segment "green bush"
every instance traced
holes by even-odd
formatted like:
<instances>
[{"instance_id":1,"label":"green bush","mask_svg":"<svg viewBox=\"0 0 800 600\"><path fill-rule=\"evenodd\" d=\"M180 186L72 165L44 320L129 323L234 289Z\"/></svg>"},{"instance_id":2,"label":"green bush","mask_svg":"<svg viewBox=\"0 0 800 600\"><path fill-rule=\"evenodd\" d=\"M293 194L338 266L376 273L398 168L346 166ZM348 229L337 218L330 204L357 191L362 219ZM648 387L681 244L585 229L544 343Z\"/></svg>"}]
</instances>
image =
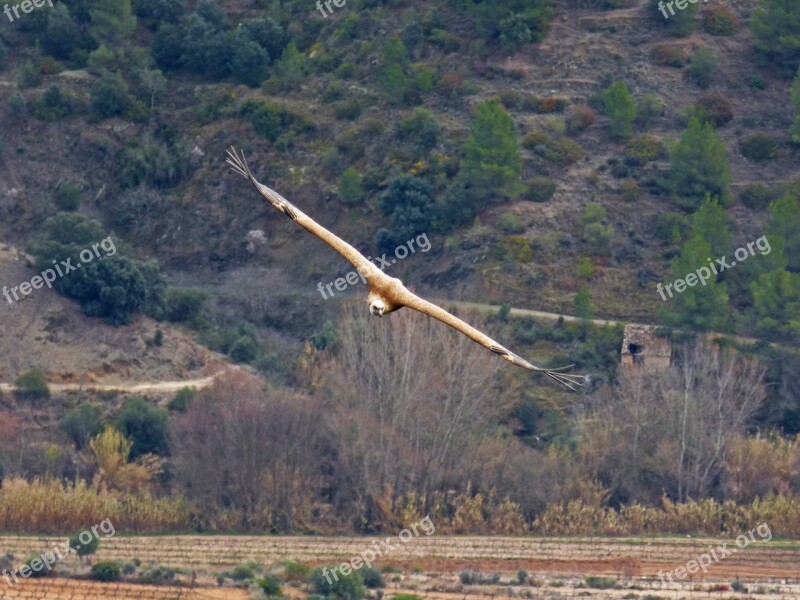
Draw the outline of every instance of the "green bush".
<instances>
[{"instance_id":1,"label":"green bush","mask_svg":"<svg viewBox=\"0 0 800 600\"><path fill-rule=\"evenodd\" d=\"M361 175L355 167L350 167L343 172L339 180L337 190L337 194L342 201L351 205L359 202L364 198L364 193Z\"/></svg>"},{"instance_id":2,"label":"green bush","mask_svg":"<svg viewBox=\"0 0 800 600\"><path fill-rule=\"evenodd\" d=\"M125 401L121 412L116 420L116 426L119 431L132 442L130 457L133 460L145 454L164 454L168 451L169 419L167 410L150 404L147 400L141 397L134 396Z\"/></svg>"},{"instance_id":3,"label":"green bush","mask_svg":"<svg viewBox=\"0 0 800 600\"><path fill-rule=\"evenodd\" d=\"M56 203L61 210L74 210L78 208L80 197L83 191L83 187L79 184L70 180L67 180L60 183L56 189Z\"/></svg>"},{"instance_id":4,"label":"green bush","mask_svg":"<svg viewBox=\"0 0 800 600\"><path fill-rule=\"evenodd\" d=\"M660 158L665 155L665 146L657 137L646 134L633 137L626 145L624 151L626 159L626 163L632 166L641 166Z\"/></svg>"},{"instance_id":5,"label":"green bush","mask_svg":"<svg viewBox=\"0 0 800 600\"><path fill-rule=\"evenodd\" d=\"M250 580L254 578L256 574L255 567L254 563L248 563L242 564L236 566L231 573L231 578L235 581L239 581Z\"/></svg>"},{"instance_id":6,"label":"green bush","mask_svg":"<svg viewBox=\"0 0 800 600\"><path fill-rule=\"evenodd\" d=\"M712 50L707 47L700 47L695 50L691 58L686 72L688 77L696 83L700 88L704 89L708 88L713 81L717 67L717 60Z\"/></svg>"},{"instance_id":7,"label":"green bush","mask_svg":"<svg viewBox=\"0 0 800 600\"><path fill-rule=\"evenodd\" d=\"M532 248L526 238L522 236L509 236L495 243L495 255L498 260L527 263L532 261L534 257Z\"/></svg>"},{"instance_id":8,"label":"green bush","mask_svg":"<svg viewBox=\"0 0 800 600\"><path fill-rule=\"evenodd\" d=\"M263 593L268 597L282 597L282 591L279 578L276 575L268 574L263 577L256 580L257 584Z\"/></svg>"},{"instance_id":9,"label":"green bush","mask_svg":"<svg viewBox=\"0 0 800 600\"><path fill-rule=\"evenodd\" d=\"M119 180L124 186L134 188L144 184L157 188L166 188L175 185L181 181L188 171L188 166L184 157L181 147L156 140L146 137L130 141L120 152L117 159L119 166Z\"/></svg>"},{"instance_id":10,"label":"green bush","mask_svg":"<svg viewBox=\"0 0 800 600\"><path fill-rule=\"evenodd\" d=\"M273 142L277 141L281 135L297 135L310 130L313 126L308 120L290 111L283 106L273 103L266 103L255 101L246 101L242 108L242 114L250 117L251 123L255 132Z\"/></svg>"},{"instance_id":11,"label":"green bush","mask_svg":"<svg viewBox=\"0 0 800 600\"><path fill-rule=\"evenodd\" d=\"M406 242L409 238L427 232L432 222L432 210L434 206L433 191L430 185L425 179L411 175L401 175L390 182L386 191L380 198L378 203L384 215L390 217L392 230L383 229L379 230L376 241L381 251L393 252L395 247Z\"/></svg>"},{"instance_id":12,"label":"green bush","mask_svg":"<svg viewBox=\"0 0 800 600\"><path fill-rule=\"evenodd\" d=\"M694 30L695 24L695 17L699 9L699 4L689 4L682 9L673 10L670 4L664 8L665 3L660 0L650 0L649 5L653 20L660 26L665 27L670 34L675 37L684 37L690 34ZM666 11L668 18L666 18L662 10Z\"/></svg>"},{"instance_id":13,"label":"green bush","mask_svg":"<svg viewBox=\"0 0 800 600\"><path fill-rule=\"evenodd\" d=\"M322 567L314 569L309 576L310 587L313 592L329 599L344 600L359 600L365 596L365 589L362 580L357 571L352 571L346 575L342 574L338 569L338 565L327 567L328 572L335 569L337 572L335 578L329 573L327 579Z\"/></svg>"},{"instance_id":14,"label":"green bush","mask_svg":"<svg viewBox=\"0 0 800 600\"><path fill-rule=\"evenodd\" d=\"M757 133L740 140L739 147L741 152L747 159L760 162L769 161L775 159L778 153L779 145L778 141L768 135Z\"/></svg>"},{"instance_id":15,"label":"green bush","mask_svg":"<svg viewBox=\"0 0 800 600\"><path fill-rule=\"evenodd\" d=\"M504 212L498 220L498 226L500 230L507 234L517 234L522 233L525 229L523 222L517 214L512 212Z\"/></svg>"},{"instance_id":16,"label":"green bush","mask_svg":"<svg viewBox=\"0 0 800 600\"><path fill-rule=\"evenodd\" d=\"M45 577L51 574L53 564L48 566L42 559L40 555L31 555L24 563L30 570L28 576L32 578L40 578Z\"/></svg>"},{"instance_id":17,"label":"green bush","mask_svg":"<svg viewBox=\"0 0 800 600\"><path fill-rule=\"evenodd\" d=\"M684 214L667 212L659 214L655 219L654 228L655 237L662 242L674 244L679 244L683 242L689 231L691 225L688 218Z\"/></svg>"},{"instance_id":18,"label":"green bush","mask_svg":"<svg viewBox=\"0 0 800 600\"><path fill-rule=\"evenodd\" d=\"M557 184L548 177L538 176L526 183L523 195L524 198L533 202L548 202L556 192Z\"/></svg>"},{"instance_id":19,"label":"green bush","mask_svg":"<svg viewBox=\"0 0 800 600\"><path fill-rule=\"evenodd\" d=\"M401 120L395 127L394 133L397 138L401 140L412 140L416 147L422 150L430 150L436 145L440 131L439 125L434 115L429 110L422 108L417 108L411 117Z\"/></svg>"},{"instance_id":20,"label":"green bush","mask_svg":"<svg viewBox=\"0 0 800 600\"><path fill-rule=\"evenodd\" d=\"M69 548L73 550L79 557L84 557L94 555L99 548L100 544L100 538L96 535L91 534L89 543L84 543L80 538L83 533L88 533L85 531L73 535L68 538L68 542Z\"/></svg>"},{"instance_id":21,"label":"green bush","mask_svg":"<svg viewBox=\"0 0 800 600\"><path fill-rule=\"evenodd\" d=\"M609 589L615 587L617 583L615 579L606 577L588 576L585 580L586 586L590 588L601 589Z\"/></svg>"},{"instance_id":22,"label":"green bush","mask_svg":"<svg viewBox=\"0 0 800 600\"><path fill-rule=\"evenodd\" d=\"M614 232L613 226L607 222L607 214L604 208L600 204L589 203L581 216L581 220L583 227L583 231L582 240L589 254L595 256L611 256L611 243Z\"/></svg>"},{"instance_id":23,"label":"green bush","mask_svg":"<svg viewBox=\"0 0 800 600\"><path fill-rule=\"evenodd\" d=\"M382 574L377 568L367 566L360 569L359 574L360 574L365 587L369 589L383 588L385 584Z\"/></svg>"},{"instance_id":24,"label":"green bush","mask_svg":"<svg viewBox=\"0 0 800 600\"><path fill-rule=\"evenodd\" d=\"M29 111L35 118L49 122L53 122L61 118L74 114L77 110L76 102L72 97L62 92L59 86L53 84L41 95L32 99L29 105Z\"/></svg>"},{"instance_id":25,"label":"green bush","mask_svg":"<svg viewBox=\"0 0 800 600\"><path fill-rule=\"evenodd\" d=\"M85 403L66 413L59 422L59 428L64 433L72 440L78 450L83 450L88 447L88 442L102 431L104 427L103 410L103 406L98 404Z\"/></svg>"},{"instance_id":26,"label":"green bush","mask_svg":"<svg viewBox=\"0 0 800 600\"><path fill-rule=\"evenodd\" d=\"M45 376L44 371L40 368L36 367L29 370L22 374L16 379L15 384L16 388L14 394L19 400L34 401L49 399L51 394Z\"/></svg>"},{"instance_id":27,"label":"green bush","mask_svg":"<svg viewBox=\"0 0 800 600\"><path fill-rule=\"evenodd\" d=\"M121 568L118 561L99 561L93 565L91 571L91 578L96 581L107 582L115 582L121 580Z\"/></svg>"},{"instance_id":28,"label":"green bush","mask_svg":"<svg viewBox=\"0 0 800 600\"><path fill-rule=\"evenodd\" d=\"M171 322L184 323L194 321L199 317L202 307L208 296L206 293L199 290L169 288L166 297L166 310L165 317Z\"/></svg>"},{"instance_id":29,"label":"green bush","mask_svg":"<svg viewBox=\"0 0 800 600\"><path fill-rule=\"evenodd\" d=\"M311 571L311 569L308 565L292 560L287 559L281 562L284 569L284 573L283 577L286 582L306 582Z\"/></svg>"},{"instance_id":30,"label":"green bush","mask_svg":"<svg viewBox=\"0 0 800 600\"><path fill-rule=\"evenodd\" d=\"M636 101L636 113L635 124L645 130L653 126L659 119L663 118L665 111L664 103L658 96L652 95L646 95Z\"/></svg>"},{"instance_id":31,"label":"green bush","mask_svg":"<svg viewBox=\"0 0 800 600\"><path fill-rule=\"evenodd\" d=\"M651 54L651 58L654 63L659 66L663 66L675 68L681 68L689 61L689 56L686 50L682 45L670 44L659 44L652 49Z\"/></svg>"},{"instance_id":32,"label":"green bush","mask_svg":"<svg viewBox=\"0 0 800 600\"><path fill-rule=\"evenodd\" d=\"M169 402L167 407L169 411L178 412L185 412L197 392L196 388L184 387L179 390Z\"/></svg>"},{"instance_id":33,"label":"green bush","mask_svg":"<svg viewBox=\"0 0 800 600\"><path fill-rule=\"evenodd\" d=\"M542 132L533 132L525 136L522 145L548 161L560 166L567 166L576 162L584 157L584 151L580 144L573 140L566 138L554 138Z\"/></svg>"},{"instance_id":34,"label":"green bush","mask_svg":"<svg viewBox=\"0 0 800 600\"><path fill-rule=\"evenodd\" d=\"M361 114L362 109L359 101L354 99L348 99L350 100L345 100L335 103L333 109L335 118L339 120L348 120L353 121L357 119Z\"/></svg>"},{"instance_id":35,"label":"green bush","mask_svg":"<svg viewBox=\"0 0 800 600\"><path fill-rule=\"evenodd\" d=\"M776 195L766 187L760 184L751 184L744 188L740 194L740 201L747 207L753 210L762 210L767 208L776 197Z\"/></svg>"},{"instance_id":36,"label":"green bush","mask_svg":"<svg viewBox=\"0 0 800 600\"><path fill-rule=\"evenodd\" d=\"M90 105L92 116L97 119L110 118L123 115L132 105L133 100L128 91L128 86L119 75L106 72L101 77L92 87L90 95Z\"/></svg>"},{"instance_id":37,"label":"green bush","mask_svg":"<svg viewBox=\"0 0 800 600\"><path fill-rule=\"evenodd\" d=\"M32 61L28 61L19 69L17 80L19 87L26 88L36 87L42 83L42 74L40 66L36 63Z\"/></svg>"},{"instance_id":38,"label":"green bush","mask_svg":"<svg viewBox=\"0 0 800 600\"><path fill-rule=\"evenodd\" d=\"M604 112L611 120L609 124L609 134L612 140L626 140L631 136L633 123L636 115L636 108L627 86L624 82L617 82L603 93L603 100Z\"/></svg>"}]
</instances>

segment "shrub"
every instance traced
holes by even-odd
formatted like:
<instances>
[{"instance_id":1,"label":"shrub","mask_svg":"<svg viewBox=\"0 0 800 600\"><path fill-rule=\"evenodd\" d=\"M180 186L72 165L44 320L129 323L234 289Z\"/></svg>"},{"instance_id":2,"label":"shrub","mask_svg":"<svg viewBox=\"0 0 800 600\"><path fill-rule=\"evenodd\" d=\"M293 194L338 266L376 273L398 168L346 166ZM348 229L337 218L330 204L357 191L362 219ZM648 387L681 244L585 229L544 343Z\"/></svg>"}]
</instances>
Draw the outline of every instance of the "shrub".
<instances>
[{"instance_id":1,"label":"shrub","mask_svg":"<svg viewBox=\"0 0 800 600\"><path fill-rule=\"evenodd\" d=\"M63 210L74 210L78 207L83 188L80 184L69 180L67 180L60 183L56 189L56 202L59 208Z\"/></svg>"},{"instance_id":2,"label":"shrub","mask_svg":"<svg viewBox=\"0 0 800 600\"><path fill-rule=\"evenodd\" d=\"M467 585L492 585L498 583L500 579L500 573L495 573L489 574L478 571L466 570L459 573L459 578L462 584Z\"/></svg>"},{"instance_id":3,"label":"shrub","mask_svg":"<svg viewBox=\"0 0 800 600\"><path fill-rule=\"evenodd\" d=\"M185 412L187 409L190 403L197 393L195 388L185 387L180 389L168 403L168 410L175 412Z\"/></svg>"},{"instance_id":4,"label":"shrub","mask_svg":"<svg viewBox=\"0 0 800 600\"><path fill-rule=\"evenodd\" d=\"M546 202L550 200L556 191L557 186L555 182L546 177L538 176L529 181L526 185L523 197L533 202Z\"/></svg>"},{"instance_id":5,"label":"shrub","mask_svg":"<svg viewBox=\"0 0 800 600\"><path fill-rule=\"evenodd\" d=\"M392 225L392 231L383 229L378 232L378 244L382 251L393 251L396 246L403 243L411 237L426 232L431 224L431 213L434 205L433 192L430 185L425 179L411 175L401 175L390 182L386 191L380 198L378 202L383 214L390 217Z\"/></svg>"},{"instance_id":6,"label":"shrub","mask_svg":"<svg viewBox=\"0 0 800 600\"><path fill-rule=\"evenodd\" d=\"M296 135L310 130L314 126L306 119L293 113L283 106L273 103L265 103L254 101L246 101L242 108L242 114L250 117L251 123L255 132L274 143L280 136L285 134Z\"/></svg>"},{"instance_id":7,"label":"shrub","mask_svg":"<svg viewBox=\"0 0 800 600\"><path fill-rule=\"evenodd\" d=\"M665 111L664 103L658 96L652 95L646 95L636 101L636 115L635 124L644 129L648 129L654 125L657 120L663 118Z\"/></svg>"},{"instance_id":8,"label":"shrub","mask_svg":"<svg viewBox=\"0 0 800 600\"><path fill-rule=\"evenodd\" d=\"M609 589L615 587L617 583L615 579L606 577L590 576L585 579L586 586L590 588L601 589Z\"/></svg>"},{"instance_id":9,"label":"shrub","mask_svg":"<svg viewBox=\"0 0 800 600\"><path fill-rule=\"evenodd\" d=\"M62 92L59 86L53 85L48 88L46 92L40 96L32 99L29 108L31 114L36 118L45 121L52 122L64 117L72 115L76 110L75 102L72 97Z\"/></svg>"},{"instance_id":10,"label":"shrub","mask_svg":"<svg viewBox=\"0 0 800 600\"><path fill-rule=\"evenodd\" d=\"M359 202L364 198L364 193L361 175L355 167L350 167L342 173L339 180L337 190L337 194L342 201L351 205Z\"/></svg>"},{"instance_id":11,"label":"shrub","mask_svg":"<svg viewBox=\"0 0 800 600\"><path fill-rule=\"evenodd\" d=\"M81 539L82 534L87 532L84 531L73 535L68 538L68 544L71 549L76 552L79 557L84 557L93 555L98 550L100 543L100 538L96 535L91 535L91 539L88 543L84 543Z\"/></svg>"},{"instance_id":12,"label":"shrub","mask_svg":"<svg viewBox=\"0 0 800 600\"><path fill-rule=\"evenodd\" d=\"M263 577L256 580L256 583L264 594L269 597L282 597L282 591L279 578L273 574L268 574Z\"/></svg>"},{"instance_id":13,"label":"shrub","mask_svg":"<svg viewBox=\"0 0 800 600\"><path fill-rule=\"evenodd\" d=\"M253 579L255 576L255 565L251 563L247 563L238 565L234 568L231 574L231 579L237 581L241 581Z\"/></svg>"},{"instance_id":14,"label":"shrub","mask_svg":"<svg viewBox=\"0 0 800 600\"><path fill-rule=\"evenodd\" d=\"M361 114L361 105L355 98L338 102L334 106L334 116L340 120L348 120L352 121L358 118Z\"/></svg>"},{"instance_id":15,"label":"shrub","mask_svg":"<svg viewBox=\"0 0 800 600\"><path fill-rule=\"evenodd\" d=\"M624 152L626 159L626 164L633 166L641 166L647 163L661 158L665 153L665 146L657 137L647 134L634 137L626 144Z\"/></svg>"},{"instance_id":16,"label":"shrub","mask_svg":"<svg viewBox=\"0 0 800 600\"><path fill-rule=\"evenodd\" d=\"M309 566L299 562L291 560L285 560L281 563L284 568L284 579L288 582L306 582L311 570Z\"/></svg>"},{"instance_id":17,"label":"shrub","mask_svg":"<svg viewBox=\"0 0 800 600\"><path fill-rule=\"evenodd\" d=\"M413 143L421 150L429 150L436 146L440 130L439 125L434 115L428 110L423 108L419 108L414 111L413 116L402 120L395 126L394 134L401 140L413 140Z\"/></svg>"},{"instance_id":18,"label":"shrub","mask_svg":"<svg viewBox=\"0 0 800 600\"><path fill-rule=\"evenodd\" d=\"M50 398L50 390L45 377L44 371L38 367L29 370L22 374L16 379L15 384L16 388L14 394L19 400L36 401Z\"/></svg>"},{"instance_id":19,"label":"shrub","mask_svg":"<svg viewBox=\"0 0 800 600\"><path fill-rule=\"evenodd\" d=\"M533 251L527 239L522 236L509 236L496 243L495 248L496 257L500 260L507 260L517 262L529 262L533 260Z\"/></svg>"},{"instance_id":20,"label":"shrub","mask_svg":"<svg viewBox=\"0 0 800 600\"><path fill-rule=\"evenodd\" d=\"M611 252L611 243L614 231L613 226L607 222L607 214L604 208L600 204L589 203L581 216L581 220L583 227L583 233L582 240L590 255L599 256L610 256Z\"/></svg>"},{"instance_id":21,"label":"shrub","mask_svg":"<svg viewBox=\"0 0 800 600\"><path fill-rule=\"evenodd\" d=\"M103 408L100 404L84 403L67 413L59 422L59 427L72 441L78 450L82 450L88 447L89 441L97 435L102 432L104 424L103 415Z\"/></svg>"},{"instance_id":22,"label":"shrub","mask_svg":"<svg viewBox=\"0 0 800 600\"><path fill-rule=\"evenodd\" d=\"M516 213L506 212L502 214L498 220L498 226L500 230L507 234L517 234L522 233L525 229L523 222Z\"/></svg>"},{"instance_id":23,"label":"shrub","mask_svg":"<svg viewBox=\"0 0 800 600\"><path fill-rule=\"evenodd\" d=\"M739 145L741 153L750 160L761 162L775 159L777 155L779 147L778 141L766 134L757 133L740 140Z\"/></svg>"},{"instance_id":24,"label":"shrub","mask_svg":"<svg viewBox=\"0 0 800 600\"><path fill-rule=\"evenodd\" d=\"M688 218L684 214L667 212L660 214L656 217L654 225L654 233L656 238L662 242L674 244L680 244L686 237L691 225Z\"/></svg>"},{"instance_id":25,"label":"shrub","mask_svg":"<svg viewBox=\"0 0 800 600\"><path fill-rule=\"evenodd\" d=\"M338 571L338 566L327 567L327 571L337 570L337 577L332 579L330 583L324 573L325 568L317 568L312 571L309 577L311 589L314 593L319 594L327 598L334 598L340 600L359 600L364 597L365 593L364 585L357 571L351 571L349 574L345 575Z\"/></svg>"},{"instance_id":26,"label":"shrub","mask_svg":"<svg viewBox=\"0 0 800 600\"><path fill-rule=\"evenodd\" d=\"M751 184L744 188L740 195L740 201L747 207L753 210L759 210L766 209L776 197L768 188L760 184Z\"/></svg>"},{"instance_id":27,"label":"shrub","mask_svg":"<svg viewBox=\"0 0 800 600\"><path fill-rule=\"evenodd\" d=\"M380 571L373 567L364 567L359 572L366 588L373 589L385 587L385 583L382 575Z\"/></svg>"},{"instance_id":28,"label":"shrub","mask_svg":"<svg viewBox=\"0 0 800 600\"><path fill-rule=\"evenodd\" d=\"M715 56L711 49L706 47L699 47L692 55L687 71L687 76L697 84L700 88L705 89L709 87L713 80L717 66L717 61Z\"/></svg>"},{"instance_id":29,"label":"shrub","mask_svg":"<svg viewBox=\"0 0 800 600\"><path fill-rule=\"evenodd\" d=\"M128 86L119 75L106 72L101 77L92 87L90 95L90 104L92 115L97 119L109 118L122 115L131 105L132 99L128 91Z\"/></svg>"},{"instance_id":30,"label":"shrub","mask_svg":"<svg viewBox=\"0 0 800 600\"><path fill-rule=\"evenodd\" d=\"M705 31L712 35L731 35L737 32L740 27L740 22L737 16L728 6L721 5L710 6L705 9L702 14L702 25Z\"/></svg>"},{"instance_id":31,"label":"shrub","mask_svg":"<svg viewBox=\"0 0 800 600\"><path fill-rule=\"evenodd\" d=\"M583 148L578 143L573 140L562 138L553 138L542 132L531 132L524 139L522 145L548 161L561 166L566 166L574 163L583 158L584 154Z\"/></svg>"},{"instance_id":32,"label":"shrub","mask_svg":"<svg viewBox=\"0 0 800 600\"><path fill-rule=\"evenodd\" d=\"M40 66L36 63L32 61L27 61L19 70L17 81L19 86L22 88L28 88L35 87L41 84L42 80L42 74Z\"/></svg>"},{"instance_id":33,"label":"shrub","mask_svg":"<svg viewBox=\"0 0 800 600\"><path fill-rule=\"evenodd\" d=\"M609 124L609 134L612 140L625 140L630 137L632 129L632 125L636 115L635 104L629 92L627 85L623 82L617 82L604 92L603 97L604 112L611 120Z\"/></svg>"},{"instance_id":34,"label":"shrub","mask_svg":"<svg viewBox=\"0 0 800 600\"><path fill-rule=\"evenodd\" d=\"M668 44L661 44L654 47L651 53L651 58L656 65L677 68L683 67L689 61L689 56L686 50L682 45Z\"/></svg>"},{"instance_id":35,"label":"shrub","mask_svg":"<svg viewBox=\"0 0 800 600\"><path fill-rule=\"evenodd\" d=\"M700 96L695 104L698 115L702 120L712 123L715 127L719 127L723 126L732 120L734 116L732 105L722 96L716 93L710 93Z\"/></svg>"},{"instance_id":36,"label":"shrub","mask_svg":"<svg viewBox=\"0 0 800 600\"><path fill-rule=\"evenodd\" d=\"M116 421L117 429L132 442L130 457L131 461L147 453L159 454L166 453L168 446L168 414L167 410L152 405L143 398L134 396L128 399L123 405L122 411Z\"/></svg>"},{"instance_id":37,"label":"shrub","mask_svg":"<svg viewBox=\"0 0 800 600\"><path fill-rule=\"evenodd\" d=\"M528 580L529 575L528 575L527 571L523 570L518 570L517 575L517 580L520 585L524 585Z\"/></svg>"},{"instance_id":38,"label":"shrub","mask_svg":"<svg viewBox=\"0 0 800 600\"><path fill-rule=\"evenodd\" d=\"M120 564L116 561L100 561L93 565L91 571L91 576L93 580L104 582L113 582L121 580L121 569Z\"/></svg>"},{"instance_id":39,"label":"shrub","mask_svg":"<svg viewBox=\"0 0 800 600\"><path fill-rule=\"evenodd\" d=\"M594 111L587 106L582 105L573 107L566 119L567 131L571 134L575 134L583 131L595 123L596 117Z\"/></svg>"},{"instance_id":40,"label":"shrub","mask_svg":"<svg viewBox=\"0 0 800 600\"><path fill-rule=\"evenodd\" d=\"M170 288L167 293L166 298L166 309L165 316L170 322L183 323L190 322L198 318L203 305L208 296L205 292L199 290L181 289Z\"/></svg>"}]
</instances>

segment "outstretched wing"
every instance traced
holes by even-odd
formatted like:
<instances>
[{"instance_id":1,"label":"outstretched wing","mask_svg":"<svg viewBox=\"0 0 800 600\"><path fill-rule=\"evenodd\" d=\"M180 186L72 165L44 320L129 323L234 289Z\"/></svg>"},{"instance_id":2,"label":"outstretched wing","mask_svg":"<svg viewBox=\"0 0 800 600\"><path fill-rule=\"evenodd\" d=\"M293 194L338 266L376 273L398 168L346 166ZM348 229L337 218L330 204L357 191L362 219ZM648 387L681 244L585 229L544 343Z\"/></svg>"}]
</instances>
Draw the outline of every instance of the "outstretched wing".
<instances>
[{"instance_id":1,"label":"outstretched wing","mask_svg":"<svg viewBox=\"0 0 800 600\"><path fill-rule=\"evenodd\" d=\"M371 285L376 280L380 280L388 277L378 268L353 247L310 218L275 191L256 180L248 166L243 151L241 155L232 147L227 151L228 157L226 161L233 170L249 180L269 203L303 228L324 241L351 263L364 277Z\"/></svg>"},{"instance_id":2,"label":"outstretched wing","mask_svg":"<svg viewBox=\"0 0 800 600\"><path fill-rule=\"evenodd\" d=\"M562 387L574 391L579 387L583 386L586 380L585 376L567 374L560 372L571 367L572 365L558 369L544 369L533 365L472 326L436 305L424 300L403 287L403 291L395 290L392 300L436 319L458 330L472 340L502 357L511 363L529 370L543 373Z\"/></svg>"}]
</instances>

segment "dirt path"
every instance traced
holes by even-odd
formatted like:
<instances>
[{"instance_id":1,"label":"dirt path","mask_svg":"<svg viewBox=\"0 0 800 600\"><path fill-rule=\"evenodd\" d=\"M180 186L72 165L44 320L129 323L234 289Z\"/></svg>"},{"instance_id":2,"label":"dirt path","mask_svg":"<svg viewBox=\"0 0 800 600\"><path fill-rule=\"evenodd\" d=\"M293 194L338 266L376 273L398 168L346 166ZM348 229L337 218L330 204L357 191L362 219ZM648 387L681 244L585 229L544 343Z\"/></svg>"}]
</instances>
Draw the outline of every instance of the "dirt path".
<instances>
[{"instance_id":1,"label":"dirt path","mask_svg":"<svg viewBox=\"0 0 800 600\"><path fill-rule=\"evenodd\" d=\"M210 387L219 373L211 376L189 380L158 382L132 383L105 384L97 383L73 384L48 384L52 393L83 391L129 393L141 393L176 392L183 388L190 387L201 389ZM17 388L14 384L0 383L0 392L7 393L14 392Z\"/></svg>"}]
</instances>

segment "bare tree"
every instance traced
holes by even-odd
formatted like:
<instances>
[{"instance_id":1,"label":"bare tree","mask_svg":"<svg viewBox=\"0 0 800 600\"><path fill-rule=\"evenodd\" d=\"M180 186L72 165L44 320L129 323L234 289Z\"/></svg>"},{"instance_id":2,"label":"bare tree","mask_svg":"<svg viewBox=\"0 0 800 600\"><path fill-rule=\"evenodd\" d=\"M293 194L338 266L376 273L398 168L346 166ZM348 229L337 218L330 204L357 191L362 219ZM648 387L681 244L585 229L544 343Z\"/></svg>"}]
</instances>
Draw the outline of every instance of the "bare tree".
<instances>
[{"instance_id":1,"label":"bare tree","mask_svg":"<svg viewBox=\"0 0 800 600\"><path fill-rule=\"evenodd\" d=\"M682 348L670 369L660 373L633 371L622 372L618 385L603 394L596 410L579 423L584 441L583 448L590 474L599 477L623 500L639 499L660 489L668 489L679 502L706 495L723 470L727 445L733 437L744 432L748 422L760 405L765 395L763 383L764 369L759 363L721 350L704 342Z\"/></svg>"},{"instance_id":2,"label":"bare tree","mask_svg":"<svg viewBox=\"0 0 800 600\"><path fill-rule=\"evenodd\" d=\"M401 311L381 320L366 317L360 305L347 310L340 324L340 348L324 385L333 426L341 444L338 460L348 469L354 503L376 521L389 515L380 505L408 491L417 491L426 503L433 492L455 477L460 465L498 418L508 412L512 399L496 386L494 377L499 366L479 347L456 332L411 311Z\"/></svg>"}]
</instances>

